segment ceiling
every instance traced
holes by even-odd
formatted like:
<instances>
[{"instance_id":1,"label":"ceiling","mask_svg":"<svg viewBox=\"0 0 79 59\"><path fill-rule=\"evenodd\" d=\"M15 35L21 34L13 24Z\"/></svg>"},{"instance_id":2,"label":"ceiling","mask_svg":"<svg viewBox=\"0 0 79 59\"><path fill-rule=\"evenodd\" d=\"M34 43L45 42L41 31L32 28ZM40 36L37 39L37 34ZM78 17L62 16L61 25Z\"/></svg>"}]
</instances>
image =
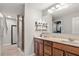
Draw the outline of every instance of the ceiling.
<instances>
[{"instance_id":1,"label":"ceiling","mask_svg":"<svg viewBox=\"0 0 79 59\"><path fill-rule=\"evenodd\" d=\"M42 10L43 10L49 7L55 3L30 3L30 6L35 9Z\"/></svg>"},{"instance_id":2,"label":"ceiling","mask_svg":"<svg viewBox=\"0 0 79 59\"><path fill-rule=\"evenodd\" d=\"M3 12L6 16L10 16L15 17L19 14L20 15L24 14L24 4L22 3L0 3L0 12ZM67 8L57 11L51 14L54 16L60 16L73 13L79 12L79 8L77 7L79 7L79 3L71 3L72 5ZM35 9L42 10L44 10L55 4L56 3L30 3L30 6Z\"/></svg>"},{"instance_id":3,"label":"ceiling","mask_svg":"<svg viewBox=\"0 0 79 59\"><path fill-rule=\"evenodd\" d=\"M15 18L18 14L21 15L25 14L24 13L24 4L22 3L0 3L0 12L4 13L6 16L11 16ZM55 3L30 3L30 6L35 9L39 10L43 10L49 7Z\"/></svg>"},{"instance_id":4,"label":"ceiling","mask_svg":"<svg viewBox=\"0 0 79 59\"><path fill-rule=\"evenodd\" d=\"M79 3L65 3L70 5L68 6L70 7L62 9L58 11L52 13L53 16L62 16L72 14L79 12ZM41 10L45 10L46 12L49 12L47 11L46 10L49 10L47 9L55 5L56 4L58 3L30 3L30 6L35 9Z\"/></svg>"},{"instance_id":5,"label":"ceiling","mask_svg":"<svg viewBox=\"0 0 79 59\"><path fill-rule=\"evenodd\" d=\"M7 17L8 16L16 17L18 14L21 15L24 13L24 4L22 3L0 3L0 12L4 13Z\"/></svg>"}]
</instances>

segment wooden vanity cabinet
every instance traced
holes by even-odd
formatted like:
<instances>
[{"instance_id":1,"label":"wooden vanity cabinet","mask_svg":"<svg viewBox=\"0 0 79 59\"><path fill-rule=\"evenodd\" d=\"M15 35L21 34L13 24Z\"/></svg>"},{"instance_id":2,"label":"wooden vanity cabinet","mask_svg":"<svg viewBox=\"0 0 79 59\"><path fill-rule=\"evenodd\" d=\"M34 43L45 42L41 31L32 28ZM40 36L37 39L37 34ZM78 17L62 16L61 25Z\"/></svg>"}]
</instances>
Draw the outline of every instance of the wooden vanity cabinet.
<instances>
[{"instance_id":1,"label":"wooden vanity cabinet","mask_svg":"<svg viewBox=\"0 0 79 59\"><path fill-rule=\"evenodd\" d=\"M34 51L35 55L39 56L43 56L43 40L39 39L36 39L35 37L34 42Z\"/></svg>"},{"instance_id":2,"label":"wooden vanity cabinet","mask_svg":"<svg viewBox=\"0 0 79 59\"><path fill-rule=\"evenodd\" d=\"M34 51L35 55L40 56L79 56L79 47L74 46L66 44L55 42L50 41L37 38L34 38Z\"/></svg>"}]
</instances>

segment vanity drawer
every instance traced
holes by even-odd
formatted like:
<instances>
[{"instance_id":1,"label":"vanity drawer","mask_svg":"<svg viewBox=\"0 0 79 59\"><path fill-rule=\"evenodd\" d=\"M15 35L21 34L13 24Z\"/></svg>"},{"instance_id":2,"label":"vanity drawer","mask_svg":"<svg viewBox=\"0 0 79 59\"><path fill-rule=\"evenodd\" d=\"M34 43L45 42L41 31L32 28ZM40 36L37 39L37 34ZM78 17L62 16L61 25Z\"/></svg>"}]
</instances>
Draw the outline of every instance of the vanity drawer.
<instances>
[{"instance_id":1,"label":"vanity drawer","mask_svg":"<svg viewBox=\"0 0 79 59\"><path fill-rule=\"evenodd\" d=\"M63 50L65 50L65 45L59 43L55 43L55 41L52 46L52 47L57 48Z\"/></svg>"},{"instance_id":2,"label":"vanity drawer","mask_svg":"<svg viewBox=\"0 0 79 59\"><path fill-rule=\"evenodd\" d=\"M52 42L50 41L46 41L45 39L44 44L45 45L52 46Z\"/></svg>"}]
</instances>

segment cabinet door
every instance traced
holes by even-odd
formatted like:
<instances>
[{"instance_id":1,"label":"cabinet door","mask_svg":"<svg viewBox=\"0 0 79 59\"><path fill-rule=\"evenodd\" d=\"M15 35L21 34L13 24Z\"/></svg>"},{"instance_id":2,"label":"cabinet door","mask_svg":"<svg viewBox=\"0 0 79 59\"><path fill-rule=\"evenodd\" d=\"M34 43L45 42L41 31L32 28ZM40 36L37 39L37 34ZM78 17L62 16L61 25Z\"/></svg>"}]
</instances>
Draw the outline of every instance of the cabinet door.
<instances>
[{"instance_id":1,"label":"cabinet door","mask_svg":"<svg viewBox=\"0 0 79 59\"><path fill-rule=\"evenodd\" d=\"M35 39L34 41L34 51L35 55L38 55L38 43Z\"/></svg>"},{"instance_id":2,"label":"cabinet door","mask_svg":"<svg viewBox=\"0 0 79 59\"><path fill-rule=\"evenodd\" d=\"M46 55L51 56L52 54L52 42L48 41L44 41L44 56L48 56Z\"/></svg>"},{"instance_id":3,"label":"cabinet door","mask_svg":"<svg viewBox=\"0 0 79 59\"><path fill-rule=\"evenodd\" d=\"M39 49L38 54L39 52L39 56L43 56L43 44L41 43L40 42L38 47Z\"/></svg>"},{"instance_id":4,"label":"cabinet door","mask_svg":"<svg viewBox=\"0 0 79 59\"><path fill-rule=\"evenodd\" d=\"M61 50L54 48L53 49L53 53L52 51L54 57L55 56L63 56L64 54L65 53Z\"/></svg>"},{"instance_id":5,"label":"cabinet door","mask_svg":"<svg viewBox=\"0 0 79 59\"><path fill-rule=\"evenodd\" d=\"M34 49L35 55L39 56L43 56L43 40L39 39L35 39L34 42Z\"/></svg>"}]
</instances>

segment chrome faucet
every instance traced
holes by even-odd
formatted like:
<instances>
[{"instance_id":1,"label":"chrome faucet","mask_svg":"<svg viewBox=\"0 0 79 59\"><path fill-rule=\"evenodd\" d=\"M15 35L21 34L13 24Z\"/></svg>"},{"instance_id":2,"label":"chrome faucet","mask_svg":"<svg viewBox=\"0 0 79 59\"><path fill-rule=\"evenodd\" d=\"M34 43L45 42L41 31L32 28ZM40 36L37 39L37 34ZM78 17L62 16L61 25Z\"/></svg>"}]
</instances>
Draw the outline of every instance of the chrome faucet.
<instances>
[{"instance_id":1,"label":"chrome faucet","mask_svg":"<svg viewBox=\"0 0 79 59\"><path fill-rule=\"evenodd\" d=\"M41 32L40 37L44 36L42 35L46 33L42 33Z\"/></svg>"},{"instance_id":2,"label":"chrome faucet","mask_svg":"<svg viewBox=\"0 0 79 59\"><path fill-rule=\"evenodd\" d=\"M69 38L70 41L75 41L73 39Z\"/></svg>"},{"instance_id":3,"label":"chrome faucet","mask_svg":"<svg viewBox=\"0 0 79 59\"><path fill-rule=\"evenodd\" d=\"M41 32L40 37L47 37L46 33L42 33Z\"/></svg>"}]
</instances>

